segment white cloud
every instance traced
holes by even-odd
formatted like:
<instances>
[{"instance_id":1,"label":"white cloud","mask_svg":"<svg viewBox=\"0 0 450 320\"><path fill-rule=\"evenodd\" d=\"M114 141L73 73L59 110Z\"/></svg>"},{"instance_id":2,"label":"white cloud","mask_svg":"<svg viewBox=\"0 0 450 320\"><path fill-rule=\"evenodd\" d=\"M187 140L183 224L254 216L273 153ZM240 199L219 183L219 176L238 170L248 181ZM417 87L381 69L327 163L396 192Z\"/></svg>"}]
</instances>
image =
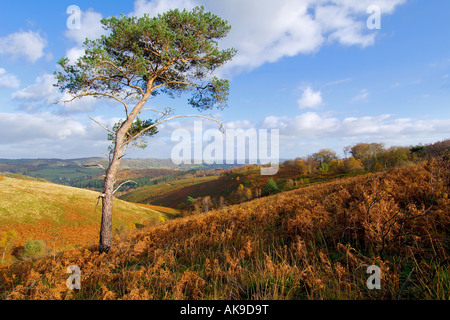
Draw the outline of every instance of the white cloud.
<instances>
[{"instance_id":1,"label":"white cloud","mask_svg":"<svg viewBox=\"0 0 450 320\"><path fill-rule=\"evenodd\" d=\"M233 121L227 122L224 124L224 128L227 129L249 129L254 127L249 120L239 120L237 121Z\"/></svg>"},{"instance_id":2,"label":"white cloud","mask_svg":"<svg viewBox=\"0 0 450 320\"><path fill-rule=\"evenodd\" d=\"M99 38L107 32L103 29L103 25L101 24L102 14L96 12L92 10L81 11L80 29L69 29L65 32L65 36L69 39L76 43L76 46L71 48L67 50L66 55L70 60L71 62L75 62L80 57L84 54L83 44L86 38L92 40Z\"/></svg>"},{"instance_id":3,"label":"white cloud","mask_svg":"<svg viewBox=\"0 0 450 320\"><path fill-rule=\"evenodd\" d=\"M326 135L331 134L337 130L339 125L339 121L337 119L320 115L314 112L309 112L300 115L289 121L285 131L288 132L290 131L293 132L300 137L318 138Z\"/></svg>"},{"instance_id":4,"label":"white cloud","mask_svg":"<svg viewBox=\"0 0 450 320\"><path fill-rule=\"evenodd\" d=\"M19 87L20 86L20 82L18 78L13 74L7 72L5 69L1 68L0 69L0 88L6 88L15 89Z\"/></svg>"},{"instance_id":5,"label":"white cloud","mask_svg":"<svg viewBox=\"0 0 450 320\"><path fill-rule=\"evenodd\" d=\"M315 112L307 112L293 118L291 117L285 117L269 116L263 121L261 127L267 129L280 129L280 134L286 137L297 139L302 139L306 138L311 139L316 139L333 133L339 129L339 123L338 119L326 116L322 116Z\"/></svg>"},{"instance_id":6,"label":"white cloud","mask_svg":"<svg viewBox=\"0 0 450 320\"><path fill-rule=\"evenodd\" d=\"M19 100L29 100L36 101L44 99L50 99L54 98L57 94L57 89L53 85L56 81L53 75L49 74L45 74L37 77L35 83L23 89L19 90L15 92L11 95L12 99Z\"/></svg>"},{"instance_id":7,"label":"white cloud","mask_svg":"<svg viewBox=\"0 0 450 320\"><path fill-rule=\"evenodd\" d=\"M258 125L246 120L226 124L227 128L254 129L280 129L280 153L282 158L303 156L316 151L325 146L332 148L338 146L335 150L340 151L341 147L358 142L370 142L381 141L389 145L403 145L434 142L448 137L450 133L450 119L438 119L424 120L408 118L395 118L391 115L387 115L359 117L348 117L341 120L330 115L313 112L307 112L293 118L272 116L268 117ZM0 140L0 149L2 156L11 158L24 157L32 158L43 157L60 157L71 158L93 156L101 156L106 150L109 143L106 138L106 131L92 121L83 124L78 117L57 115L46 112L39 113L0 113L0 135L7 138ZM188 129L192 134L194 119L186 119L181 121L170 122L160 129L160 133L149 141L150 148L145 151L134 150L127 156L132 157L169 157L174 144L169 142L173 130L182 127ZM97 121L111 128L118 118L95 117ZM204 131L210 128L218 128L214 122L202 121Z\"/></svg>"},{"instance_id":8,"label":"white cloud","mask_svg":"<svg viewBox=\"0 0 450 320\"><path fill-rule=\"evenodd\" d=\"M362 89L360 93L356 96L352 98L352 101L355 102L367 102L369 98L370 93L369 90L365 89Z\"/></svg>"},{"instance_id":9,"label":"white cloud","mask_svg":"<svg viewBox=\"0 0 450 320\"><path fill-rule=\"evenodd\" d=\"M267 62L274 62L283 57L290 57L300 54L307 54L315 52L319 49L324 40L320 26L308 12L309 4L305 1L294 1L290 0L276 1L247 1L232 0L228 1L207 1L203 2L208 9L229 21L232 27L229 35L222 43L222 47L234 47L239 50L237 56L227 65L227 69L231 69L239 72L253 69Z\"/></svg>"},{"instance_id":10,"label":"white cloud","mask_svg":"<svg viewBox=\"0 0 450 320\"><path fill-rule=\"evenodd\" d=\"M44 50L47 45L47 42L39 33L31 31L21 31L9 35L5 37L0 37L0 54L7 55L15 59L18 58L24 58L33 63L45 56Z\"/></svg>"},{"instance_id":11,"label":"white cloud","mask_svg":"<svg viewBox=\"0 0 450 320\"><path fill-rule=\"evenodd\" d=\"M226 47L234 47L239 50L237 56L227 65L226 70L235 72L246 71L256 68L267 62L274 62L284 57L291 57L300 54L308 54L316 52L327 42L337 42L343 45L350 46L354 45L364 47L375 44L376 32L368 29L366 23L369 16L366 9L371 5L376 5L380 7L382 16L392 14L399 5L404 4L407 0L281 0L277 1L267 0L171 0L167 1L159 0L136 0L133 14L140 16L147 12L152 16L174 8L185 8L190 9L196 5L203 5L212 12L229 21L232 27L229 36L222 41L221 46Z\"/></svg>"},{"instance_id":12,"label":"white cloud","mask_svg":"<svg viewBox=\"0 0 450 320\"><path fill-rule=\"evenodd\" d=\"M9 138L7 139L2 139L1 144L20 143L26 141L35 141L40 139L59 140L65 140L70 136L74 137L75 136L80 137L85 135L86 131L85 127L76 121L68 119L49 113L32 114L26 113L17 113L13 114L9 113L0 113L0 126L1 136Z\"/></svg>"},{"instance_id":13,"label":"white cloud","mask_svg":"<svg viewBox=\"0 0 450 320\"><path fill-rule=\"evenodd\" d=\"M357 20L358 16L363 14L367 8L367 6L357 6L363 1L351 3L348 1L333 1L329 4L317 5L315 12L315 17L322 27L322 32L328 35L328 41L336 41L346 46L359 45L364 47L375 44L375 32L365 32L367 28L366 20L362 19Z\"/></svg>"},{"instance_id":14,"label":"white cloud","mask_svg":"<svg viewBox=\"0 0 450 320\"><path fill-rule=\"evenodd\" d=\"M75 63L78 59L84 55L85 51L85 49L81 47L76 46L76 47L71 48L66 51L66 55L72 63Z\"/></svg>"},{"instance_id":15,"label":"white cloud","mask_svg":"<svg viewBox=\"0 0 450 320\"><path fill-rule=\"evenodd\" d=\"M259 125L247 120L226 123L224 128L255 129L280 129L280 152L281 158L293 158L299 156L305 156L325 147L335 148L338 153L345 146L360 142L384 142L388 145L397 145L404 146L422 143L430 143L447 138L450 133L450 119L437 119L424 120L409 118L396 118L390 114L377 116L349 117L341 119L326 113L306 112L295 117L281 116L268 116ZM151 143L155 143L161 146L160 154L170 154L170 143L166 146L158 144L163 141L167 141L167 136L171 135L171 130L181 127L186 128L192 132L193 119L179 123L171 129L162 131ZM145 156L152 157L154 153L145 151L139 156ZM203 122L203 131L207 129L207 122Z\"/></svg>"},{"instance_id":16,"label":"white cloud","mask_svg":"<svg viewBox=\"0 0 450 320\"><path fill-rule=\"evenodd\" d=\"M171 9L176 9L174 8L182 9L186 8L187 9L193 9L196 5L195 1L189 0L163 0L165 1L159 0L150 1L142 0L136 0L134 6L134 11L129 15L134 16L141 17L147 14L152 17L165 12Z\"/></svg>"},{"instance_id":17,"label":"white cloud","mask_svg":"<svg viewBox=\"0 0 450 320\"><path fill-rule=\"evenodd\" d=\"M92 111L94 108L98 100L95 98L91 96L87 96L80 99L77 99L73 101L65 103L60 103L63 107L64 112L83 112ZM64 96L59 97L57 101L68 101L70 100L74 97L66 93L62 95Z\"/></svg>"},{"instance_id":18,"label":"white cloud","mask_svg":"<svg viewBox=\"0 0 450 320\"><path fill-rule=\"evenodd\" d=\"M91 120L87 119L88 123L84 123L78 118L73 116L57 115L48 112L32 113L0 113L0 135L5 138L0 140L0 151L3 157L10 158L72 158L96 156L104 156L103 153L107 151L109 143L107 139L107 132ZM109 119L95 118L105 124L111 125L118 119Z\"/></svg>"},{"instance_id":19,"label":"white cloud","mask_svg":"<svg viewBox=\"0 0 450 320\"><path fill-rule=\"evenodd\" d=\"M304 91L302 95L301 99L298 100L298 105L300 109L313 108L317 108L322 105L323 101L322 96L320 91L314 91L311 87L307 87Z\"/></svg>"},{"instance_id":20,"label":"white cloud","mask_svg":"<svg viewBox=\"0 0 450 320\"><path fill-rule=\"evenodd\" d=\"M18 101L22 101L23 103L22 108L28 111L34 111L39 110L42 106L47 107L51 104L57 101L64 101L72 99L72 95L60 93L56 87L54 86L57 82L53 74L44 74L36 78L35 83L27 87L12 93L11 98ZM98 101L93 97L82 97L84 98L74 100L74 102L64 103L64 112L83 112L93 110L95 102Z\"/></svg>"},{"instance_id":21,"label":"white cloud","mask_svg":"<svg viewBox=\"0 0 450 320\"><path fill-rule=\"evenodd\" d=\"M65 36L81 46L84 42L86 38L93 40L100 37L105 31L102 26L101 21L103 15L92 10L88 10L86 11L82 11L81 14L80 29L69 29L65 32Z\"/></svg>"},{"instance_id":22,"label":"white cloud","mask_svg":"<svg viewBox=\"0 0 450 320\"><path fill-rule=\"evenodd\" d=\"M323 87L327 87L334 86L344 83L348 82L352 80L351 78L345 78L347 79L342 79L326 83Z\"/></svg>"},{"instance_id":23,"label":"white cloud","mask_svg":"<svg viewBox=\"0 0 450 320\"><path fill-rule=\"evenodd\" d=\"M420 139L426 136L433 137L433 135L444 137L450 135L450 119L428 120L423 120L408 118L399 118L395 119L392 115L368 116L356 118L357 117L348 117L341 120L337 118L326 115L322 115L315 112L309 112L300 115L294 118L270 116L264 120L261 127L272 128L279 128L281 134L288 137L300 139L304 138L313 139L338 139L393 140L402 146L404 138L413 138Z\"/></svg>"},{"instance_id":24,"label":"white cloud","mask_svg":"<svg viewBox=\"0 0 450 320\"><path fill-rule=\"evenodd\" d=\"M270 129L279 129L281 130L286 128L287 126L287 119L286 117L282 118L275 116L268 116L270 117L266 117L263 122L261 127L263 128Z\"/></svg>"}]
</instances>

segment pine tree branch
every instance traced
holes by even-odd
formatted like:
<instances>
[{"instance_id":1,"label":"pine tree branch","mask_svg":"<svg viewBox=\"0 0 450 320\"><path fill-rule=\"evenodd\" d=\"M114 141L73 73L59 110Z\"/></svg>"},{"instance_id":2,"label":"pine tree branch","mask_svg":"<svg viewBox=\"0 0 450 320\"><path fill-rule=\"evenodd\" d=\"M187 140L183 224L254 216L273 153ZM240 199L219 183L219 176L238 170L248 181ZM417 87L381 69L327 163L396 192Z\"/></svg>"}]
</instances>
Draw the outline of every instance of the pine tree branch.
<instances>
[{"instance_id":1,"label":"pine tree branch","mask_svg":"<svg viewBox=\"0 0 450 320\"><path fill-rule=\"evenodd\" d=\"M98 164L84 164L83 167L90 168L92 168L97 167L106 171L106 170L102 165Z\"/></svg>"},{"instance_id":2,"label":"pine tree branch","mask_svg":"<svg viewBox=\"0 0 450 320\"><path fill-rule=\"evenodd\" d=\"M107 97L115 100L119 102L124 106L127 116L129 115L129 109L127 103L121 99L112 94L97 92L88 92L86 93L74 95L72 99L56 101L56 103L60 103L61 102L65 104L68 103L73 102L74 100L89 96L95 96L93 97L100 96Z\"/></svg>"},{"instance_id":3,"label":"pine tree branch","mask_svg":"<svg viewBox=\"0 0 450 320\"><path fill-rule=\"evenodd\" d=\"M104 126L99 122L93 118L91 117L89 117L89 118L100 126L107 131L112 134L114 135L117 134L113 131Z\"/></svg>"}]
</instances>

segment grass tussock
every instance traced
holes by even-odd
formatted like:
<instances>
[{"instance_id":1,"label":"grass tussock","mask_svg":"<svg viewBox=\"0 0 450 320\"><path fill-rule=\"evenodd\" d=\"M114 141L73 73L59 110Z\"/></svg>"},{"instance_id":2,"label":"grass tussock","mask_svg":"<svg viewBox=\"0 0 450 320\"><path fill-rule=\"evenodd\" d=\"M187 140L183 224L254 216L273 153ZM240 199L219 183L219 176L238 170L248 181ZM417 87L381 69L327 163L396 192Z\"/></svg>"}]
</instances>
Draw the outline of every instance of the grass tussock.
<instances>
[{"instance_id":1,"label":"grass tussock","mask_svg":"<svg viewBox=\"0 0 450 320\"><path fill-rule=\"evenodd\" d=\"M342 180L292 191L211 212L207 214L177 219L159 226L145 228L124 236L117 236L111 253L99 255L94 246L69 250L57 256L12 265L0 271L0 298L5 299L300 299L450 299L449 238L450 216L450 160L446 157L417 166ZM70 291L66 285L67 267L75 264L81 268L81 290ZM365 284L369 275L365 272L370 264L381 268L381 290L369 290Z\"/></svg>"}]
</instances>

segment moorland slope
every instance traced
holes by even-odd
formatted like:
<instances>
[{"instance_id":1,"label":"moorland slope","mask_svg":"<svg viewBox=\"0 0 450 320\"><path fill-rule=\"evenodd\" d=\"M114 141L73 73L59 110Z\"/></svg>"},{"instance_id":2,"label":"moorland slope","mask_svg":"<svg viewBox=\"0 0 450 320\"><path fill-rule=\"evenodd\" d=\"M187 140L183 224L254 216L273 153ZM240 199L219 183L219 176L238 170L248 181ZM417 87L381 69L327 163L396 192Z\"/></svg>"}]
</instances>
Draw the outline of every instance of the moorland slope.
<instances>
[{"instance_id":1,"label":"moorland slope","mask_svg":"<svg viewBox=\"0 0 450 320\"><path fill-rule=\"evenodd\" d=\"M76 248L54 257L9 266L0 270L0 298L7 299L448 299L450 295L450 280L449 255L450 249L450 161L449 157L411 167L340 180L286 192L203 214L176 219L163 224L142 229L129 234L115 237L113 247L109 253L99 255L95 246ZM82 286L80 291L71 291L66 287L67 267L71 265L78 265L82 271ZM381 273L381 290L369 290L366 285L367 277L366 268L371 265L379 266Z\"/></svg>"},{"instance_id":2,"label":"moorland slope","mask_svg":"<svg viewBox=\"0 0 450 320\"><path fill-rule=\"evenodd\" d=\"M62 248L75 245L90 243L98 238L101 215L101 201L97 207L98 192L64 186L23 176L7 174L9 175L0 175L0 235L4 232L13 230L18 232L13 245L19 246L30 240L42 240L52 248ZM114 204L113 221L113 230L129 229L131 225L165 221L167 216L163 209L145 207L117 199Z\"/></svg>"}]
</instances>

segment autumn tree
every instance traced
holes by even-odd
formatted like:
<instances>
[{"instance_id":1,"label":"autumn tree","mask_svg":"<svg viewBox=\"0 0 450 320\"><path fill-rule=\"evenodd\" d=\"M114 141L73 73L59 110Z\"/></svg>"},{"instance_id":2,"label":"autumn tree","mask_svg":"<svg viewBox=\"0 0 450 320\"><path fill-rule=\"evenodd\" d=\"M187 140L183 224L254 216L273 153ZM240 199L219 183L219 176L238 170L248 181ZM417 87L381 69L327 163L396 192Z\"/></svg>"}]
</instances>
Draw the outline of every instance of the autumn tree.
<instances>
[{"instance_id":1,"label":"autumn tree","mask_svg":"<svg viewBox=\"0 0 450 320\"><path fill-rule=\"evenodd\" d=\"M379 157L379 163L385 167L383 168L394 168L399 167L407 163L411 156L411 152L409 147L403 147L393 146L383 152Z\"/></svg>"},{"instance_id":2,"label":"autumn tree","mask_svg":"<svg viewBox=\"0 0 450 320\"><path fill-rule=\"evenodd\" d=\"M312 155L313 159L322 164L324 163L329 165L331 161L335 160L339 159L338 158L335 151L331 149L321 149L319 152L315 153Z\"/></svg>"},{"instance_id":3,"label":"autumn tree","mask_svg":"<svg viewBox=\"0 0 450 320\"><path fill-rule=\"evenodd\" d=\"M312 174L316 173L317 169L320 165L321 164L312 157L314 156L308 155L304 161L305 164L307 168L307 172L308 174Z\"/></svg>"},{"instance_id":4,"label":"autumn tree","mask_svg":"<svg viewBox=\"0 0 450 320\"><path fill-rule=\"evenodd\" d=\"M332 173L337 174L346 172L345 171L345 167L344 160L338 159L340 160L332 160L329 164L329 172Z\"/></svg>"},{"instance_id":5,"label":"autumn tree","mask_svg":"<svg viewBox=\"0 0 450 320\"><path fill-rule=\"evenodd\" d=\"M294 163L295 168L297 169L299 173L303 175L308 173L308 168L306 164L302 159L298 158L297 158Z\"/></svg>"},{"instance_id":6,"label":"autumn tree","mask_svg":"<svg viewBox=\"0 0 450 320\"><path fill-rule=\"evenodd\" d=\"M385 151L385 147L383 143L359 143L351 147L350 152L355 159L362 161L366 170L369 171L373 170L374 166L379 162L379 158L381 154Z\"/></svg>"},{"instance_id":7,"label":"autumn tree","mask_svg":"<svg viewBox=\"0 0 450 320\"><path fill-rule=\"evenodd\" d=\"M318 164L319 162L319 173L324 173L329 171L330 163L334 160L338 160L338 158L335 151L331 149L322 149L318 152L313 154L312 157Z\"/></svg>"},{"instance_id":8,"label":"autumn tree","mask_svg":"<svg viewBox=\"0 0 450 320\"><path fill-rule=\"evenodd\" d=\"M249 188L247 188L245 192L245 197L247 201L252 199L253 198L253 194L251 189Z\"/></svg>"},{"instance_id":9,"label":"autumn tree","mask_svg":"<svg viewBox=\"0 0 450 320\"><path fill-rule=\"evenodd\" d=\"M364 166L361 161L362 160L357 160L353 157L351 157L349 158L344 160L344 162L345 172L349 173L353 173L360 172L364 171Z\"/></svg>"},{"instance_id":10,"label":"autumn tree","mask_svg":"<svg viewBox=\"0 0 450 320\"><path fill-rule=\"evenodd\" d=\"M149 100L162 92L173 98L187 91L192 94L188 101L190 105L199 111L226 107L230 81L213 76L215 70L234 57L236 49L219 49L218 41L226 36L231 28L228 22L209 12L205 12L203 7L197 7L190 11L171 10L152 18L147 15L141 18L122 16L108 18L101 21L106 32L100 39L84 41L85 54L73 63L66 57L58 61L62 71L54 73L58 81L56 86L71 97L63 102L68 102L85 97L92 97L109 100L123 106L125 117L114 131L93 119L112 135L113 144L102 192L102 216L99 251L108 252L111 247L113 196L116 189L116 176L121 159L125 156L125 151L146 134L151 134L156 127L169 120L185 117L201 117L215 120L201 115L174 115L173 109L144 108ZM156 120L141 120L135 125L137 119L144 112L151 112Z\"/></svg>"}]
</instances>

